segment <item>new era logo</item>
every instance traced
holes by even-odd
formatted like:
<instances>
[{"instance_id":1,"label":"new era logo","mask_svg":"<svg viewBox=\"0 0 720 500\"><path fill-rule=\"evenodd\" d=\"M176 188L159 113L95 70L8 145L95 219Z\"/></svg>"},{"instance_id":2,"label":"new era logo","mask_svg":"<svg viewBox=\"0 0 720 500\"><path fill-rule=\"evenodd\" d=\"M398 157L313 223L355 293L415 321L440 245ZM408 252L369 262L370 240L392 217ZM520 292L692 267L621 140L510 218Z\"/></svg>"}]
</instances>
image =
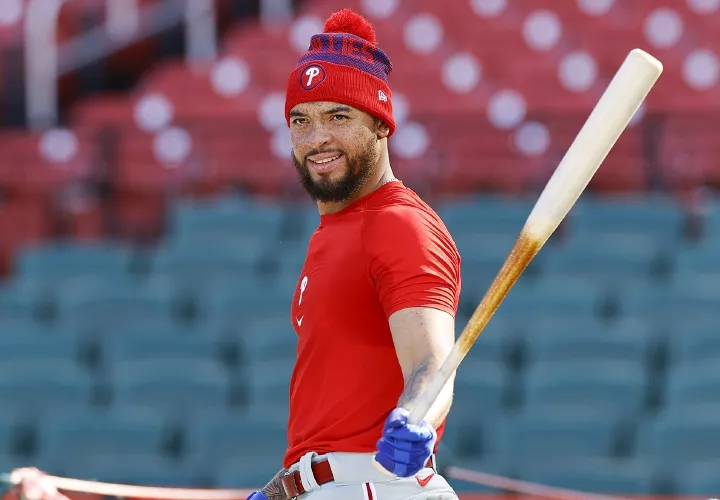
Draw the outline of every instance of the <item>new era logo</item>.
<instances>
[{"instance_id":1,"label":"new era logo","mask_svg":"<svg viewBox=\"0 0 720 500\"><path fill-rule=\"evenodd\" d=\"M379 101L386 102L388 101L387 95L382 91L384 90L380 90L379 89L378 94Z\"/></svg>"}]
</instances>

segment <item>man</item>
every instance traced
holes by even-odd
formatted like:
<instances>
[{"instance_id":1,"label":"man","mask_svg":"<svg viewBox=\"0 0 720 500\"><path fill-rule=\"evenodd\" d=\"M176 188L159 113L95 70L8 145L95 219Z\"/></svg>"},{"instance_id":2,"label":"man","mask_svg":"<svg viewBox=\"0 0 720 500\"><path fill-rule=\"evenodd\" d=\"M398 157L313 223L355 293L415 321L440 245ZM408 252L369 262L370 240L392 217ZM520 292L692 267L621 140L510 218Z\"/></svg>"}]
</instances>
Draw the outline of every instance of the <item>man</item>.
<instances>
[{"instance_id":1,"label":"man","mask_svg":"<svg viewBox=\"0 0 720 500\"><path fill-rule=\"evenodd\" d=\"M390 59L378 47L370 23L346 9L328 18L323 33L313 36L310 47L288 78L286 112L292 143L292 159L302 185L319 206L320 224L312 236L291 309L291 319L299 339L297 361L291 381L287 452L282 469L262 490L252 493L250 500L306 499L311 500L458 499L450 486L437 471L434 457L452 401L453 380L448 383L421 425L407 424L407 415L454 345L454 320L460 292L460 258L454 243L438 216L414 193L393 176L388 153L388 138L395 132L388 75L391 71Z\"/></svg>"}]
</instances>

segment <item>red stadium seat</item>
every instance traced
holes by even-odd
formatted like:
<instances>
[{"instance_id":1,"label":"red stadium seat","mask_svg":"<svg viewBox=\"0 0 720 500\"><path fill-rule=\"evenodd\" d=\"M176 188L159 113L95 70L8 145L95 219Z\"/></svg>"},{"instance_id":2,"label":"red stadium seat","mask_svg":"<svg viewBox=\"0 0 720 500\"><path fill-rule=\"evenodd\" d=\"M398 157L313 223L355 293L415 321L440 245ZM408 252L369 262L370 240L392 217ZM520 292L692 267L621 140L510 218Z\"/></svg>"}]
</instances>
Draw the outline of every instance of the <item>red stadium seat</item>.
<instances>
[{"instance_id":1,"label":"red stadium seat","mask_svg":"<svg viewBox=\"0 0 720 500\"><path fill-rule=\"evenodd\" d=\"M213 88L211 78L212 67L204 67L188 68L183 62L171 62L161 66L144 80L141 87L133 97L134 104L145 95L156 93L160 93L171 101L174 109L174 115L179 119L211 119L227 117L245 117L249 115L255 115L255 106L266 92L254 82L248 88L236 96L223 96ZM256 77L253 70L252 78Z\"/></svg>"},{"instance_id":2,"label":"red stadium seat","mask_svg":"<svg viewBox=\"0 0 720 500\"><path fill-rule=\"evenodd\" d=\"M650 187L648 176L649 166L644 158L637 156L625 156L616 152L611 151L603 162L588 186L589 190L597 191L609 194L630 194L644 191Z\"/></svg>"},{"instance_id":3,"label":"red stadium seat","mask_svg":"<svg viewBox=\"0 0 720 500\"><path fill-rule=\"evenodd\" d=\"M5 200L0 206L0 274L6 274L9 269L10 261L15 251L24 245L42 242L51 235L51 222L49 218L48 206L40 199L36 197L19 196Z\"/></svg>"},{"instance_id":4,"label":"red stadium seat","mask_svg":"<svg viewBox=\"0 0 720 500\"><path fill-rule=\"evenodd\" d=\"M181 161L177 164L165 165L159 161L153 149L156 136L140 133L124 133L118 144L118 155L117 170L113 175L113 180L118 189L123 192L152 193L160 194L166 190L185 185L186 179L183 174L190 165L190 161Z\"/></svg>"},{"instance_id":5,"label":"red stadium seat","mask_svg":"<svg viewBox=\"0 0 720 500\"><path fill-rule=\"evenodd\" d=\"M27 192L50 193L71 183L88 179L93 174L96 149L95 143L91 134L86 134L75 131L59 131L55 133L51 132L47 134L33 133L5 133L0 135L0 183L7 189Z\"/></svg>"},{"instance_id":6,"label":"red stadium seat","mask_svg":"<svg viewBox=\"0 0 720 500\"><path fill-rule=\"evenodd\" d=\"M100 128L106 126L133 125L134 121L133 114L133 109L127 96L112 96L101 95L86 98L74 105L70 113L70 120L77 127L82 127L90 129L95 128Z\"/></svg>"},{"instance_id":7,"label":"red stadium seat","mask_svg":"<svg viewBox=\"0 0 720 500\"><path fill-rule=\"evenodd\" d=\"M716 187L720 185L720 145L714 132L716 119L713 115L707 116L691 114L667 119L663 124L659 143L658 162L662 177L666 183L676 189L687 189L705 184Z\"/></svg>"}]
</instances>

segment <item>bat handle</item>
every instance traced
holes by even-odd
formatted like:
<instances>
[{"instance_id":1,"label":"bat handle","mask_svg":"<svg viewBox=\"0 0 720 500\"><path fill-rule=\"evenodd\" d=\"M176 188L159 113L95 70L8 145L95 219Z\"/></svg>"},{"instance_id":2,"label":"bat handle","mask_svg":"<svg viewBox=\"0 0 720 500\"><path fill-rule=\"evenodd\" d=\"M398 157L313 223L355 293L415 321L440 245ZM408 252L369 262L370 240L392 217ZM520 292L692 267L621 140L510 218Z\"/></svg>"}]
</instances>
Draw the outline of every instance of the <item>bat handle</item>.
<instances>
[{"instance_id":1,"label":"bat handle","mask_svg":"<svg viewBox=\"0 0 720 500\"><path fill-rule=\"evenodd\" d=\"M439 395L457 368L464 357L464 355L460 350L457 343L456 343L441 367L432 378L429 384L425 390L420 396L415 406L410 412L408 419L408 424L420 424L424 419ZM381 464L377 462L373 454L372 461L373 466L378 470L389 476L396 476L384 468Z\"/></svg>"}]
</instances>

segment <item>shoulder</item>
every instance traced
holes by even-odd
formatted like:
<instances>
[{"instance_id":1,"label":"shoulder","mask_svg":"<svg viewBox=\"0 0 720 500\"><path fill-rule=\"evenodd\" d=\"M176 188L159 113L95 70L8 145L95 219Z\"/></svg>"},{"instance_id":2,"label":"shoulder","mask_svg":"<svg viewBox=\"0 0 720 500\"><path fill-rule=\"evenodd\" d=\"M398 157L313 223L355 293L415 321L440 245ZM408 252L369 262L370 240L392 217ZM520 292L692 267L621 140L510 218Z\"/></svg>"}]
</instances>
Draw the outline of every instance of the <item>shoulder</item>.
<instances>
[{"instance_id":1,"label":"shoulder","mask_svg":"<svg viewBox=\"0 0 720 500\"><path fill-rule=\"evenodd\" d=\"M435 228L442 232L448 232L445 226L435 211L412 190L403 185L396 185L368 205L365 212L367 225L370 229L381 229L385 227L422 227Z\"/></svg>"},{"instance_id":2,"label":"shoulder","mask_svg":"<svg viewBox=\"0 0 720 500\"><path fill-rule=\"evenodd\" d=\"M458 258L456 245L445 225L436 213L427 205L417 198L410 196L403 196L390 204L367 211L362 230L362 240L365 247L370 250L375 249L388 249L398 252L437 252Z\"/></svg>"},{"instance_id":3,"label":"shoulder","mask_svg":"<svg viewBox=\"0 0 720 500\"><path fill-rule=\"evenodd\" d=\"M368 234L387 233L387 232L398 231L397 236L407 233L411 233L419 235L424 234L439 234L446 233L445 228L440 219L431 212L421 207L405 204L395 204L395 205L384 207L371 211L366 218L364 226L364 232Z\"/></svg>"},{"instance_id":4,"label":"shoulder","mask_svg":"<svg viewBox=\"0 0 720 500\"><path fill-rule=\"evenodd\" d=\"M368 269L369 275L377 287L380 299L388 316L398 310L410 307L425 307L440 308L448 312L454 312L457 306L461 280L460 257L454 242L439 217L427 205L412 198L396 197L368 209L364 214L361 238L362 254Z\"/></svg>"}]
</instances>

